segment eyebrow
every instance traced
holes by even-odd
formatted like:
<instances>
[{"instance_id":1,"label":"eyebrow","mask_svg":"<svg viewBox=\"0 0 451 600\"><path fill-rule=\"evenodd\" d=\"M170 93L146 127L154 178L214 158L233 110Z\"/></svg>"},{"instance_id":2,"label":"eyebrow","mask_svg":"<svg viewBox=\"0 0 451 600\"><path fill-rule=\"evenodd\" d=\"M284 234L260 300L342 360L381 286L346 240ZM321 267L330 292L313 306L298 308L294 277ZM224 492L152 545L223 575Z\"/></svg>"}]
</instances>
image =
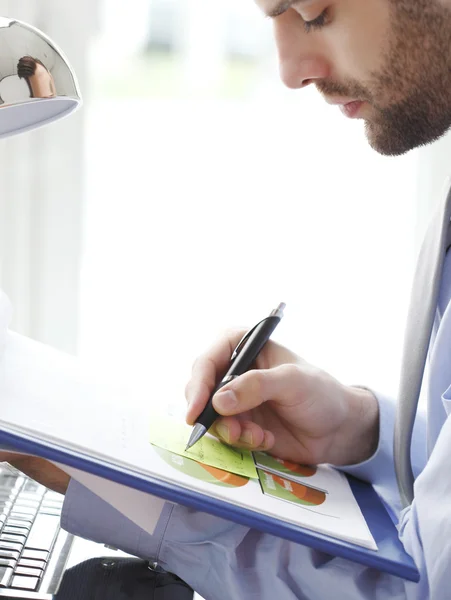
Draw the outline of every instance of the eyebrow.
<instances>
[{"instance_id":1,"label":"eyebrow","mask_svg":"<svg viewBox=\"0 0 451 600\"><path fill-rule=\"evenodd\" d=\"M276 7L266 13L266 16L272 18L279 16L284 13L293 5L298 2L303 1L301 0L282 0L282 1L278 3Z\"/></svg>"}]
</instances>

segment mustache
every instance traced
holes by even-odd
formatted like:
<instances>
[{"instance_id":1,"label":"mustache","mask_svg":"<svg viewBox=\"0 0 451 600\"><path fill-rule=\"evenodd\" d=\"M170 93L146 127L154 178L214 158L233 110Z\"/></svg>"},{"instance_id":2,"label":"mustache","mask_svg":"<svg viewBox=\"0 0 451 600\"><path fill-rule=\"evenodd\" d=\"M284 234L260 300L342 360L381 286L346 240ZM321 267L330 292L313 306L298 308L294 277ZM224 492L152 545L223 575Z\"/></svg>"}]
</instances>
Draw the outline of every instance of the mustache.
<instances>
[{"instance_id":1,"label":"mustache","mask_svg":"<svg viewBox=\"0 0 451 600\"><path fill-rule=\"evenodd\" d=\"M315 82L316 89L324 96L338 96L347 97L362 101L372 102L372 96L364 86L356 82L351 82L341 83L331 80L319 80Z\"/></svg>"}]
</instances>

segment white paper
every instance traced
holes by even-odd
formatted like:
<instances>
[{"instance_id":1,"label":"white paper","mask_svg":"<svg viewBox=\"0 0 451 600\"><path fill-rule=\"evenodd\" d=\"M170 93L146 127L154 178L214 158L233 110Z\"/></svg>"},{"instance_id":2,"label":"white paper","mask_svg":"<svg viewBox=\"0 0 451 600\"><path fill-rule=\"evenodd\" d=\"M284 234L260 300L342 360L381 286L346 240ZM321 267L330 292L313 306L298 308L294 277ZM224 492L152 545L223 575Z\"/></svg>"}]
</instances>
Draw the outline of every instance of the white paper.
<instances>
[{"instance_id":1,"label":"white paper","mask_svg":"<svg viewBox=\"0 0 451 600\"><path fill-rule=\"evenodd\" d=\"M149 485L149 481L156 480L190 491L207 502L216 499L229 504L230 508L242 507L263 515L292 523L373 549L378 549L348 485L337 485L334 494L328 494L328 502L336 518L323 514L326 504L315 510L305 509L263 494L258 481L252 480L242 487L226 487L197 479L179 470L162 458L149 442L149 421L152 417L147 399L138 392L124 389L110 382L98 381L95 374L83 372L78 362L73 358L15 334L9 334L0 370L1 429L46 442L51 446L56 444L72 454L84 456L102 466L110 467L126 475L133 475L136 487ZM126 495L121 496L117 506L130 518L144 529L149 525L149 516L140 496L134 494L131 510L126 508ZM114 497L109 498L109 489L102 483L98 489L111 505ZM343 476L333 471L332 479L344 481ZM172 400L161 398L162 403Z\"/></svg>"}]
</instances>

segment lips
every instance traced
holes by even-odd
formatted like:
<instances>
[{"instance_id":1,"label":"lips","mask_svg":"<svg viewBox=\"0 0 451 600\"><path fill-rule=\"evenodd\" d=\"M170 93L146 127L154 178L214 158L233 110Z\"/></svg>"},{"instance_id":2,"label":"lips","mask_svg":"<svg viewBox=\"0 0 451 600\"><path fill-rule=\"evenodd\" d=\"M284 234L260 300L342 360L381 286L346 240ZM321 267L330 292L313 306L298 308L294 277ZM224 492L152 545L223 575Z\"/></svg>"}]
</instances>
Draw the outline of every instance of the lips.
<instances>
[{"instance_id":1,"label":"lips","mask_svg":"<svg viewBox=\"0 0 451 600\"><path fill-rule=\"evenodd\" d=\"M349 118L357 118L361 107L362 107L363 103L362 101L352 101L347 103L343 104L340 105L340 109L345 116Z\"/></svg>"}]
</instances>

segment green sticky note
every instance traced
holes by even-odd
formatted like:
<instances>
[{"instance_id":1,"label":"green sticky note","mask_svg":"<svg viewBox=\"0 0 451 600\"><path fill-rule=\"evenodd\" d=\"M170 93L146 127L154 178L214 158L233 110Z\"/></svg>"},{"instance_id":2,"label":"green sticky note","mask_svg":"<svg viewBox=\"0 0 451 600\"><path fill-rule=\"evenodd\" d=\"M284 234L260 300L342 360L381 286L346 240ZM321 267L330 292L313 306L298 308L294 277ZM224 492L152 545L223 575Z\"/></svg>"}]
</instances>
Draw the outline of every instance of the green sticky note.
<instances>
[{"instance_id":1,"label":"green sticky note","mask_svg":"<svg viewBox=\"0 0 451 600\"><path fill-rule=\"evenodd\" d=\"M257 470L251 452L244 450L229 447L207 433L203 438L187 451L185 450L192 428L179 419L155 413L152 417L150 429L150 443L158 447L207 465L246 477L258 479Z\"/></svg>"}]
</instances>

